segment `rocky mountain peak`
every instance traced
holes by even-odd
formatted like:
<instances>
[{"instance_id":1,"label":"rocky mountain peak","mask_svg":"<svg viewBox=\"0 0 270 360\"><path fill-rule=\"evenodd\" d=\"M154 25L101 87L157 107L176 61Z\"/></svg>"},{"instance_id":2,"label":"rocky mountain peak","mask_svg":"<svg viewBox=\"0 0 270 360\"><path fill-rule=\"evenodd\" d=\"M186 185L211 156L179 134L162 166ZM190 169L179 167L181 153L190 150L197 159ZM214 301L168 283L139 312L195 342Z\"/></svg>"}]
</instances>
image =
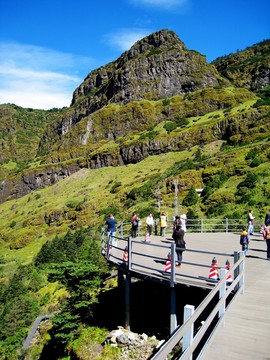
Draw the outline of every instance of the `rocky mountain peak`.
<instances>
[{"instance_id":1,"label":"rocky mountain peak","mask_svg":"<svg viewBox=\"0 0 270 360\"><path fill-rule=\"evenodd\" d=\"M160 30L138 41L127 51L119 58L118 66L121 65L128 60L135 58L141 55L150 55L155 49L159 49L160 51L164 51L169 50L173 48L177 48L181 51L182 50L186 51L187 49L185 45L178 37L175 32L168 30Z\"/></svg>"},{"instance_id":2,"label":"rocky mountain peak","mask_svg":"<svg viewBox=\"0 0 270 360\"><path fill-rule=\"evenodd\" d=\"M197 52L189 50L173 31L167 30L161 30L150 35L138 41L127 51L122 54L117 60L99 68L91 72L80 86L75 91L73 95L72 106L76 107L76 114L72 118L73 124L88 115L111 103L119 103L124 104L133 101L139 101L143 99L152 100L158 100L176 95L189 93L203 88L219 86L226 83L219 75L213 65L207 63L205 57Z\"/></svg>"}]
</instances>

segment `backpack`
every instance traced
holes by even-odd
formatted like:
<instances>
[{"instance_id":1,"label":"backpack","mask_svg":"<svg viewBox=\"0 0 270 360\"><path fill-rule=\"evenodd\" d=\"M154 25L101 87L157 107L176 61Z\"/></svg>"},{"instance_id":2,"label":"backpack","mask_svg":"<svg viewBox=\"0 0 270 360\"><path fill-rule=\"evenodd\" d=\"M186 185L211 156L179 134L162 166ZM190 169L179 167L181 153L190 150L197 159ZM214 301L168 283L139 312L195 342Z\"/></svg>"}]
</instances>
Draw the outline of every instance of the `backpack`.
<instances>
[{"instance_id":1,"label":"backpack","mask_svg":"<svg viewBox=\"0 0 270 360\"><path fill-rule=\"evenodd\" d=\"M245 234L241 234L240 239L240 243L241 245L248 244L248 236Z\"/></svg>"},{"instance_id":2,"label":"backpack","mask_svg":"<svg viewBox=\"0 0 270 360\"><path fill-rule=\"evenodd\" d=\"M264 235L265 239L270 239L270 226L267 226L265 229L265 234Z\"/></svg>"}]
</instances>

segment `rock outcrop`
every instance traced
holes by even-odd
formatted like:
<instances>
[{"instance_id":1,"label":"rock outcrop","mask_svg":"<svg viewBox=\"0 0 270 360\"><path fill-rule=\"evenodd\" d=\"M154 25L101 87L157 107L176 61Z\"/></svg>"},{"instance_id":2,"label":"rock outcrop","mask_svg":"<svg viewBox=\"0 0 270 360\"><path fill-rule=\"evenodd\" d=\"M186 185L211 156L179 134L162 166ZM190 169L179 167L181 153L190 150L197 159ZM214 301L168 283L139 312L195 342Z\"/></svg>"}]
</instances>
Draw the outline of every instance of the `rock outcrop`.
<instances>
[{"instance_id":1,"label":"rock outcrop","mask_svg":"<svg viewBox=\"0 0 270 360\"><path fill-rule=\"evenodd\" d=\"M64 134L77 122L86 116L111 103L125 103L133 101L138 101L143 99L154 100L171 97L177 94L186 94L202 88L213 87L229 84L229 82L221 78L214 66L206 62L206 58L197 52L189 50L173 31L166 30L162 30L148 36L137 42L127 51L120 56L117 60L91 72L84 81L74 92L72 102L72 107L74 107L74 112L62 120L60 133Z\"/></svg>"},{"instance_id":2,"label":"rock outcrop","mask_svg":"<svg viewBox=\"0 0 270 360\"><path fill-rule=\"evenodd\" d=\"M127 360L131 358L135 360L145 360L149 359L157 347L161 345L161 342L157 340L155 336L150 337L145 334L140 334L134 333L123 328L119 326L118 329L111 332L108 337L106 343L121 349L121 353L117 360Z\"/></svg>"}]
</instances>

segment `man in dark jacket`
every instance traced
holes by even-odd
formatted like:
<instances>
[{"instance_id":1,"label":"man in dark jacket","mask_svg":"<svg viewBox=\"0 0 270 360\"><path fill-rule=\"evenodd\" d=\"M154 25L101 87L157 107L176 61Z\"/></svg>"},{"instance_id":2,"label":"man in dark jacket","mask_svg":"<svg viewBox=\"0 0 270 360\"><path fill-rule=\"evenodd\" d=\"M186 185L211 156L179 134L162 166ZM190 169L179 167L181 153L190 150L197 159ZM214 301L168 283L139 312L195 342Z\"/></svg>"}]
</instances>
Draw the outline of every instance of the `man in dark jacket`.
<instances>
[{"instance_id":1,"label":"man in dark jacket","mask_svg":"<svg viewBox=\"0 0 270 360\"><path fill-rule=\"evenodd\" d=\"M107 226L107 232L108 240L112 246L117 246L117 242L115 238L116 233L116 229L117 221L112 214L109 214L109 215L105 223Z\"/></svg>"},{"instance_id":2,"label":"man in dark jacket","mask_svg":"<svg viewBox=\"0 0 270 360\"><path fill-rule=\"evenodd\" d=\"M177 224L176 227L173 232L172 236L175 242L176 246L176 251L178 263L176 266L179 267L181 267L182 259L182 254L185 248L186 243L184 239L185 232L184 231L181 227L181 225Z\"/></svg>"},{"instance_id":3,"label":"man in dark jacket","mask_svg":"<svg viewBox=\"0 0 270 360\"><path fill-rule=\"evenodd\" d=\"M270 223L270 209L269 212L266 214L265 219L265 226L268 226Z\"/></svg>"}]
</instances>

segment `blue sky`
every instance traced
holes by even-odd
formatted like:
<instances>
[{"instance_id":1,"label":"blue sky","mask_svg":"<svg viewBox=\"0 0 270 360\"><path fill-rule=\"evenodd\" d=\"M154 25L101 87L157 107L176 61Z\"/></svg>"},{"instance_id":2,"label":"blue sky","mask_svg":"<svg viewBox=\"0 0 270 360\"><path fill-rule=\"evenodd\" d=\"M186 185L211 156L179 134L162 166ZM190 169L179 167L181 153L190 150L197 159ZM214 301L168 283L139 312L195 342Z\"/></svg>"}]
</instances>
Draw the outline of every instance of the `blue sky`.
<instances>
[{"instance_id":1,"label":"blue sky","mask_svg":"<svg viewBox=\"0 0 270 360\"><path fill-rule=\"evenodd\" d=\"M163 0L27 0L0 0L0 104L12 103L25 107L48 109L55 107L69 106L75 89L91 71L116 59L138 40L156 31L163 29L173 30L190 50L196 50L207 57L208 63L218 57L242 50L256 43L270 38L270 4L269 0Z\"/></svg>"}]
</instances>

